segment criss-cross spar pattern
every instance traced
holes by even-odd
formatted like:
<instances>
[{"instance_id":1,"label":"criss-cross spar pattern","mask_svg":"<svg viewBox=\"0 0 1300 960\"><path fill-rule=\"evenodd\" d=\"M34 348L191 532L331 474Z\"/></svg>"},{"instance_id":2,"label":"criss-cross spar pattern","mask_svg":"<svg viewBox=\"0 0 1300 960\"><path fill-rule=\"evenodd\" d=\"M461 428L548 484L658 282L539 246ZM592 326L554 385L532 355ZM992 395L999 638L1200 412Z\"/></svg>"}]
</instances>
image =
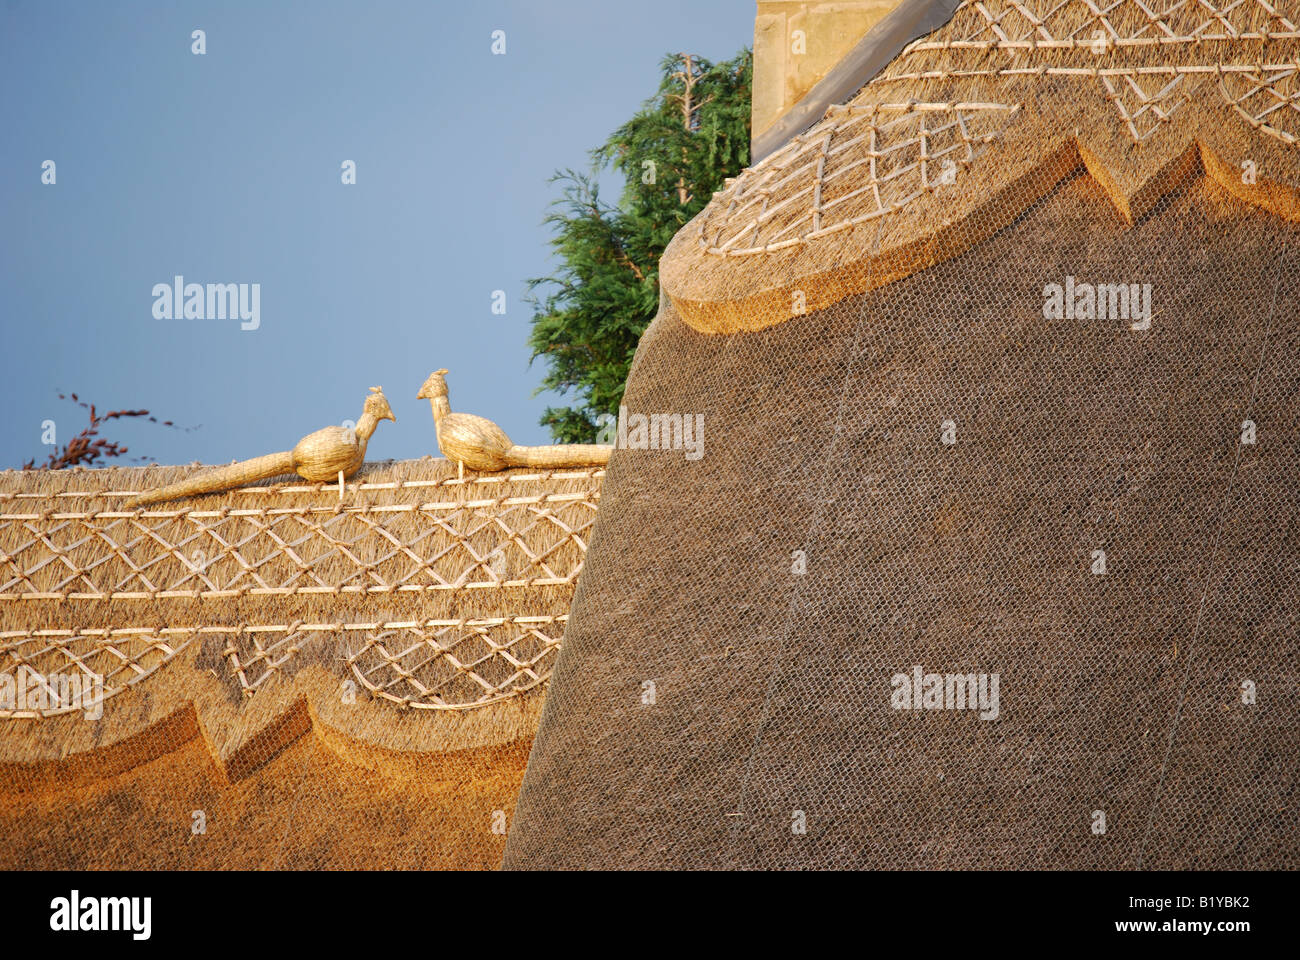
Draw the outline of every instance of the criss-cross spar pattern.
<instances>
[{"instance_id":1,"label":"criss-cross spar pattern","mask_svg":"<svg viewBox=\"0 0 1300 960\"><path fill-rule=\"evenodd\" d=\"M289 683L303 669L323 669L364 696L402 707L436 710L473 708L521 695L547 681L564 629L563 609L582 566L605 471L514 472L463 479L426 475L439 466L401 465L402 478L379 477L352 487L349 503L336 487L288 485L246 488L229 493L232 506L202 510L184 502L135 511L92 509L93 500L122 497L112 472L88 474L87 490L43 489L34 474L11 477L11 489L0 490L0 602L0 620L0 668L0 718L32 719L80 709L86 690L104 701L157 673L184 651L203 662L191 676L213 676L230 691L251 697L279 677Z\"/></svg>"},{"instance_id":2,"label":"criss-cross spar pattern","mask_svg":"<svg viewBox=\"0 0 1300 960\"><path fill-rule=\"evenodd\" d=\"M102 706L102 702L150 676L189 644L189 637L167 638L146 627L114 630L45 630L0 632L0 719L30 719L80 711L92 714Z\"/></svg>"},{"instance_id":3,"label":"criss-cross spar pattern","mask_svg":"<svg viewBox=\"0 0 1300 960\"><path fill-rule=\"evenodd\" d=\"M1294 145L1300 132L1300 62L1269 62L1280 41L1300 38L1295 19L1269 0L1109 0L967 0L943 29L908 45L896 60L846 104L831 107L819 123L726 184L700 216L695 234L701 254L738 257L777 253L895 214L929 194L959 183L978 165L985 148L1046 103L1027 103L1021 80L1060 77L1068 100L1076 83L1084 84L1111 104L1128 139L1140 146L1157 137L1207 82L1256 130ZM979 83L982 102L936 102L925 99L926 84ZM1151 63L1134 63L1136 55L1151 58ZM936 69L937 54L950 62Z\"/></svg>"},{"instance_id":4,"label":"criss-cross spar pattern","mask_svg":"<svg viewBox=\"0 0 1300 960\"><path fill-rule=\"evenodd\" d=\"M549 676L567 617L561 615L351 624L287 624L223 629L228 637L222 654L230 677L245 695L251 695L274 677L299 668L307 658L339 666L348 678L377 698L420 709L460 709L487 705L520 694L544 682Z\"/></svg>"},{"instance_id":5,"label":"criss-cross spar pattern","mask_svg":"<svg viewBox=\"0 0 1300 960\"><path fill-rule=\"evenodd\" d=\"M1261 0L1184 0L1153 2L1134 0L979 0L962 4L945 30L909 45L899 60L903 65L882 78L885 82L916 79L922 75L907 71L906 58L919 54L1002 51L1011 59L1001 67L971 64L971 68L954 71L964 77L1039 74L1043 76L1098 77L1104 96L1116 109L1134 143L1146 142L1185 100L1175 89L1187 75L1217 76L1220 93L1252 127L1294 145L1299 109L1295 80L1297 63L1267 63L1260 43L1300 38L1296 17L1288 16L1284 5ZM1254 44L1244 62L1212 62L1201 52L1212 43ZM1109 55L1122 48L1157 48L1162 63L1117 66ZM1041 60L1033 65L1016 58L1030 50ZM1051 54L1067 58L1053 63ZM1077 52L1086 59L1068 59Z\"/></svg>"},{"instance_id":6,"label":"criss-cross spar pattern","mask_svg":"<svg viewBox=\"0 0 1300 960\"><path fill-rule=\"evenodd\" d=\"M1225 74L1220 81L1220 92L1248 124L1293 146L1300 141L1300 63L1272 70L1258 70Z\"/></svg>"},{"instance_id":7,"label":"criss-cross spar pattern","mask_svg":"<svg viewBox=\"0 0 1300 960\"><path fill-rule=\"evenodd\" d=\"M0 599L124 599L355 592L378 593L499 586L563 585L576 580L598 504L598 487L577 492L474 500L350 507L303 506L210 511L165 510L133 512L0 513Z\"/></svg>"},{"instance_id":8,"label":"criss-cross spar pattern","mask_svg":"<svg viewBox=\"0 0 1300 960\"><path fill-rule=\"evenodd\" d=\"M1178 88L1185 78L1185 74L1175 74L1171 80L1164 77L1151 80L1130 75L1116 76L1102 76L1100 80L1107 98L1119 112L1132 139L1138 144L1159 132L1161 124L1168 122L1177 109L1188 102L1187 97L1179 94Z\"/></svg>"},{"instance_id":9,"label":"criss-cross spar pattern","mask_svg":"<svg viewBox=\"0 0 1300 960\"><path fill-rule=\"evenodd\" d=\"M345 658L357 682L372 694L403 706L427 709L463 708L493 703L540 685L550 675L567 616L452 622L446 621L419 626L407 625L361 635L347 650Z\"/></svg>"},{"instance_id":10,"label":"criss-cross spar pattern","mask_svg":"<svg viewBox=\"0 0 1300 960\"><path fill-rule=\"evenodd\" d=\"M0 632L0 719L29 719L92 709L155 672L202 635L224 635L225 678L249 697L274 677L291 674L310 659L343 674L376 698L419 709L463 709L491 704L525 692L547 681L560 645L567 615L545 615L473 619L320 624L304 623L259 625L16 631Z\"/></svg>"},{"instance_id":11,"label":"criss-cross spar pattern","mask_svg":"<svg viewBox=\"0 0 1300 960\"><path fill-rule=\"evenodd\" d=\"M709 253L733 256L770 252L845 230L893 212L925 193L955 184L982 147L997 136L1019 109L1009 105L984 103L913 103L856 105L832 108L826 121L807 137L797 138L727 186L700 220L699 243Z\"/></svg>"},{"instance_id":12,"label":"criss-cross spar pattern","mask_svg":"<svg viewBox=\"0 0 1300 960\"><path fill-rule=\"evenodd\" d=\"M1296 23L1283 13L1283 4L1257 0L1048 0L969 0L956 11L946 37L913 45L908 49L1005 48L1010 46L1089 45L1102 41L1132 46L1262 38L1296 33Z\"/></svg>"}]
</instances>

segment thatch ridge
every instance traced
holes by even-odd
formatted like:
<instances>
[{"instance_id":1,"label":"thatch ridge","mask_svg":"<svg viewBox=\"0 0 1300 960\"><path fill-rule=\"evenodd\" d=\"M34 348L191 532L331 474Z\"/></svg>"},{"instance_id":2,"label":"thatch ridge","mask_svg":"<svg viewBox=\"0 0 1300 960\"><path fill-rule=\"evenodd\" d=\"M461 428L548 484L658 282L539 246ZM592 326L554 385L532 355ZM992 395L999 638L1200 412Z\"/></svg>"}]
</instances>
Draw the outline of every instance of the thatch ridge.
<instances>
[{"instance_id":1,"label":"thatch ridge","mask_svg":"<svg viewBox=\"0 0 1300 960\"><path fill-rule=\"evenodd\" d=\"M1082 0L1054 4L1034 22L1023 4L964 2L947 25L911 44L881 74L810 129L730 183L671 243L660 266L665 291L686 322L706 334L758 329L915 273L988 239L1081 163L1105 190L1117 214L1116 229L1128 229L1184 178L1189 164L1242 199L1287 220L1300 219L1300 33L1294 21L1259 2L1237 3L1216 17L1198 5L1183 4L1153 19L1129 3L1099 14ZM1254 183L1241 176L1245 162L1259 171ZM1042 184L1045 168L1060 173L1053 184Z\"/></svg>"},{"instance_id":2,"label":"thatch ridge","mask_svg":"<svg viewBox=\"0 0 1300 960\"><path fill-rule=\"evenodd\" d=\"M85 668L107 676L103 718L90 724L74 709L0 720L0 781L112 775L156 759L157 744L201 739L226 773L256 769L313 727L337 746L420 755L517 743L535 730L545 682L558 649L604 470L509 471L462 478L447 460L369 464L345 488L290 480L127 512L117 506L126 495L193 474L198 466L0 473L0 650L7 671L29 662L38 672ZM184 565L192 548L214 551L199 579ZM85 569L84 582L66 582L72 569Z\"/></svg>"}]
</instances>

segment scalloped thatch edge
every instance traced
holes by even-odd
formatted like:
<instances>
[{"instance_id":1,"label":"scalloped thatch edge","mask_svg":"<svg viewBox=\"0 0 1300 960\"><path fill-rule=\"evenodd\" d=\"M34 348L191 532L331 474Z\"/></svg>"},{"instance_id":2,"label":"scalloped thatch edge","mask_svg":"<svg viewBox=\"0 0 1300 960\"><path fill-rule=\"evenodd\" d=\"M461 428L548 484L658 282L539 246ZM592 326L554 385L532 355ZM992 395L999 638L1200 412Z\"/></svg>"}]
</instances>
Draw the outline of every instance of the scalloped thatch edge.
<instances>
[{"instance_id":1,"label":"scalloped thatch edge","mask_svg":"<svg viewBox=\"0 0 1300 960\"><path fill-rule=\"evenodd\" d=\"M221 681L196 665L197 644L182 653L146 687L136 687L116 697L97 722L76 713L34 720L9 720L0 725L0 794L70 788L115 776L174 752L197 739L203 743L226 782L234 783L251 775L309 732L345 760L379 772L408 775L421 758L503 746L533 737L545 698L544 690L471 711L402 711L359 695L353 704L343 702L338 678L319 666L308 666L288 681L276 680L255 697L233 702Z\"/></svg>"},{"instance_id":2,"label":"scalloped thatch edge","mask_svg":"<svg viewBox=\"0 0 1300 960\"><path fill-rule=\"evenodd\" d=\"M991 237L1056 187L1068 174L1081 167L1100 185L1115 209L1120 230L1134 225L1165 195L1190 183L1197 176L1207 176L1237 199L1291 222L1300 221L1300 158L1295 147L1248 124L1220 94L1212 74L1189 75L1182 94L1188 99L1151 139L1136 145L1128 136L1118 113L1098 90L1079 95L1093 79L1073 77L949 80L946 89L951 98L954 83L960 82L962 99L1019 106L1018 117L966 167L960 170L955 185L938 188L884 217L832 235L754 256L727 256L705 250L701 241L702 226L719 213L718 198L674 236L661 261L660 276L664 291L687 325L704 334L726 334L758 330L792 319L796 302L808 313L910 275L951 258ZM934 80L899 89L895 78L886 76L872 83L852 102L857 105L919 97ZM826 119L793 141L794 145L822 139L839 114L832 110ZM1241 165L1250 159L1260 171L1255 184L1242 183ZM780 152L769 159L780 164Z\"/></svg>"}]
</instances>

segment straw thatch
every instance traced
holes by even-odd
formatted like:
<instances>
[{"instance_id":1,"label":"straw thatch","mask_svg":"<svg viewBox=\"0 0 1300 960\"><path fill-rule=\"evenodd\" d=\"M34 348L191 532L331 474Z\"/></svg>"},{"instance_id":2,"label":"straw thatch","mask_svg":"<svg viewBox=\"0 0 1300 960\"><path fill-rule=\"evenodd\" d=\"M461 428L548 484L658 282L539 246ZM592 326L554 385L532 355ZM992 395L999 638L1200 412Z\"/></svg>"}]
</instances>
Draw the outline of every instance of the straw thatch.
<instances>
[{"instance_id":1,"label":"straw thatch","mask_svg":"<svg viewBox=\"0 0 1300 960\"><path fill-rule=\"evenodd\" d=\"M160 747L155 760L71 781L62 771L50 777L50 787L16 793L0 789L0 867L7 869L493 869L499 863L530 740L460 752L393 752L336 743L318 727L288 742L280 753L239 777L230 777L214 759L192 715L150 732Z\"/></svg>"},{"instance_id":2,"label":"straw thatch","mask_svg":"<svg viewBox=\"0 0 1300 960\"><path fill-rule=\"evenodd\" d=\"M517 471L459 479L452 464L426 460L369 466L347 485L283 482L134 510L121 509L123 496L202 472L193 468L0 472L0 672L30 671L33 676L97 675L103 678L103 716L89 722L81 705L61 702L56 688L45 700L0 710L0 798L0 816L17 829L40 809L46 841L81 835L79 863L102 863L90 853L100 827L76 828L62 820L110 781L202 780L224 800L247 779L275 793L295 777L291 754L320 761L343 810L365 811L365 797L347 778L352 769L422 825L445 833L453 824L432 819L479 800L477 783L491 786L491 811L509 809L539 714L543 688L557 653L597 504L603 470ZM368 847L362 833L318 855L332 865L379 865L385 837ZM476 813L473 818L472 863L492 866L504 840ZM245 838L235 862L210 861L225 866L266 864L281 840ZM103 865L182 863L169 848L150 848L142 841L126 860L104 859ZM45 840L8 854L59 862ZM439 858L436 844L418 864L473 865ZM244 822L238 799L230 799L227 816ZM289 817L288 805L262 817Z\"/></svg>"}]
</instances>

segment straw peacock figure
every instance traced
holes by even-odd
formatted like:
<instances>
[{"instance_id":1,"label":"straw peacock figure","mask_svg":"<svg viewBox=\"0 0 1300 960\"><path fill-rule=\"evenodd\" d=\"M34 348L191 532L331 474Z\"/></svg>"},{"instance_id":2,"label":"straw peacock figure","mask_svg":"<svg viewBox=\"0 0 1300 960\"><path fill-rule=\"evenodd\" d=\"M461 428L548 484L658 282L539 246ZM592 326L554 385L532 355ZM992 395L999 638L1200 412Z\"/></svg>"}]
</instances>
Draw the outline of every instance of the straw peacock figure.
<instances>
[{"instance_id":1,"label":"straw peacock figure","mask_svg":"<svg viewBox=\"0 0 1300 960\"><path fill-rule=\"evenodd\" d=\"M613 447L608 445L584 444L529 446L516 446L498 425L483 417L451 411L446 380L447 369L439 369L430 374L416 398L430 400L440 452L449 459L457 463L462 477L465 465L480 472L492 472L514 467L560 468L602 465L608 463Z\"/></svg>"},{"instance_id":2,"label":"straw peacock figure","mask_svg":"<svg viewBox=\"0 0 1300 960\"><path fill-rule=\"evenodd\" d=\"M215 492L294 472L309 482L327 482L336 479L340 473L350 478L364 463L368 441L380 421L385 419L396 422L381 387L371 387L356 427L329 426L303 437L292 450L263 456L229 465L134 497L124 505L129 509L175 498Z\"/></svg>"}]
</instances>

